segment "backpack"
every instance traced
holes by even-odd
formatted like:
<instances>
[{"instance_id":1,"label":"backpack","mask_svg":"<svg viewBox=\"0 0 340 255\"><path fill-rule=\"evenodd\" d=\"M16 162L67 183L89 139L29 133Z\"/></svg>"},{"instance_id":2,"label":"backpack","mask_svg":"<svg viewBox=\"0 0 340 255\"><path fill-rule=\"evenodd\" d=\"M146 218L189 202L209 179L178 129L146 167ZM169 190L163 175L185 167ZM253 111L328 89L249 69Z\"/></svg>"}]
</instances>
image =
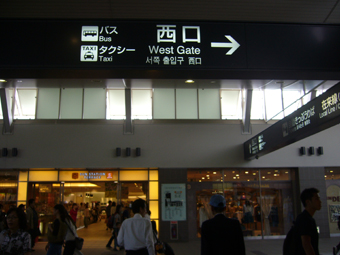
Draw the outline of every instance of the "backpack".
<instances>
[{"instance_id":1,"label":"backpack","mask_svg":"<svg viewBox=\"0 0 340 255\"><path fill-rule=\"evenodd\" d=\"M297 254L297 250L299 238L298 229L296 225L294 220L293 225L287 234L283 244L283 255L292 255Z\"/></svg>"}]
</instances>

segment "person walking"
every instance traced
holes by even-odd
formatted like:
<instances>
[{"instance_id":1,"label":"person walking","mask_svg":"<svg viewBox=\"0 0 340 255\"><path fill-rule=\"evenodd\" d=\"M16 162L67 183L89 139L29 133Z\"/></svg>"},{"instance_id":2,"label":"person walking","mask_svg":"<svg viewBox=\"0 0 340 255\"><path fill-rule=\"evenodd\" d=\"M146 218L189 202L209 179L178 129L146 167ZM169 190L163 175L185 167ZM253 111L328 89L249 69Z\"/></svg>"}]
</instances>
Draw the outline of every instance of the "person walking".
<instances>
[{"instance_id":1,"label":"person walking","mask_svg":"<svg viewBox=\"0 0 340 255\"><path fill-rule=\"evenodd\" d=\"M245 247L243 235L242 231L241 226L238 220L230 219L225 216L224 213L226 209L226 200L222 195L216 194L211 197L211 198L209 203L214 216L212 219L204 221L202 225L201 234L201 255L212 255L210 254L219 255L225 254L232 255L245 255Z\"/></svg>"},{"instance_id":2,"label":"person walking","mask_svg":"<svg viewBox=\"0 0 340 255\"><path fill-rule=\"evenodd\" d=\"M31 240L30 233L26 232L27 224L26 213L25 215L24 211L18 208L12 208L8 211L6 221L7 229L2 231L0 234L0 254L31 255Z\"/></svg>"},{"instance_id":3,"label":"person walking","mask_svg":"<svg viewBox=\"0 0 340 255\"><path fill-rule=\"evenodd\" d=\"M301 201L305 209L302 213L298 215L295 224L299 238L297 242L297 254L302 255L319 255L319 251L318 246L319 237L315 220L313 217L316 211L321 210L321 201L318 192L320 191L315 188L310 188L303 190L300 196Z\"/></svg>"},{"instance_id":4,"label":"person walking","mask_svg":"<svg viewBox=\"0 0 340 255\"><path fill-rule=\"evenodd\" d=\"M107 245L106 246L107 248L111 248L111 245L114 238L114 246L113 250L116 251L117 251L117 247L119 247L117 243L117 239L119 232L119 230L121 226L121 215L123 210L123 206L122 205L118 205L116 208L116 212L110 217L113 217L113 228L112 235Z\"/></svg>"},{"instance_id":5,"label":"person walking","mask_svg":"<svg viewBox=\"0 0 340 255\"><path fill-rule=\"evenodd\" d=\"M90 222L90 214L88 202L86 205L85 203L84 218L84 224L85 228L87 228Z\"/></svg>"},{"instance_id":6,"label":"person walking","mask_svg":"<svg viewBox=\"0 0 340 255\"><path fill-rule=\"evenodd\" d=\"M31 237L31 251L34 251L33 248L35 244L36 237L40 235L39 225L38 221L39 221L38 215L35 209L35 201L34 199L30 199L28 202L28 206L26 211L27 219L28 231Z\"/></svg>"},{"instance_id":7,"label":"person walking","mask_svg":"<svg viewBox=\"0 0 340 255\"><path fill-rule=\"evenodd\" d=\"M147 211L146 206L145 200L141 199L136 199L132 204L132 210L134 214L134 217L124 220L119 231L117 240L119 246L124 246L126 251L126 255L155 255L155 249L153 240L153 236L151 222L144 218Z\"/></svg>"},{"instance_id":8,"label":"person walking","mask_svg":"<svg viewBox=\"0 0 340 255\"><path fill-rule=\"evenodd\" d=\"M77 219L78 209L78 207L77 203L73 203L72 208L70 211L70 215L73 221L76 223Z\"/></svg>"},{"instance_id":9,"label":"person walking","mask_svg":"<svg viewBox=\"0 0 340 255\"><path fill-rule=\"evenodd\" d=\"M64 206L60 204L58 204L54 206L54 214L56 218L53 223L48 225L48 242L45 248L46 252L47 250L47 255L61 255L62 251L62 247L64 243L65 237L67 232L67 228L68 228L65 222L65 213L68 217L68 214Z\"/></svg>"},{"instance_id":10,"label":"person walking","mask_svg":"<svg viewBox=\"0 0 340 255\"><path fill-rule=\"evenodd\" d=\"M63 255L74 255L75 253L79 254L83 254L78 250L76 248L76 237L78 237L77 232L77 228L75 223L69 214L67 214L67 211L61 209L61 219L64 220L64 221L67 226L67 232L65 238L65 245Z\"/></svg>"}]
</instances>

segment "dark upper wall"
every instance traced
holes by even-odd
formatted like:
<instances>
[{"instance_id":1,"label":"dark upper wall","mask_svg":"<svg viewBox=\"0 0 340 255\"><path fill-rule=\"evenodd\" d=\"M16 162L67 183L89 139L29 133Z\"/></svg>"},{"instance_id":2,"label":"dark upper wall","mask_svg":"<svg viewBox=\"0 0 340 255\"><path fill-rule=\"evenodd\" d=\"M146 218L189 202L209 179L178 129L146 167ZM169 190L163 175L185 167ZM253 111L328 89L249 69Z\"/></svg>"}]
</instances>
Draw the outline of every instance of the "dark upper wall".
<instances>
[{"instance_id":1,"label":"dark upper wall","mask_svg":"<svg viewBox=\"0 0 340 255\"><path fill-rule=\"evenodd\" d=\"M93 124L81 121L68 123L62 122L56 122L15 124L13 135L0 135L1 148L18 148L18 158L0 158L0 168L41 168L45 167L60 168L86 167L91 168L96 167L100 168L111 167L158 167L162 168L221 167L278 167L339 166L338 153L338 145L340 141L339 130L340 126L338 125L262 157L257 160L245 161L243 157L243 143L269 126L267 125L252 125L252 135L241 135L242 129L240 124L222 124L226 122L215 122L195 123L185 122L177 123L145 121L134 124L134 135L123 135L123 124L108 124L118 122L103 122L107 124ZM298 150L300 146L311 147L323 146L325 155L299 156ZM114 152L116 147L126 148L131 146L132 152L132 157L116 157ZM136 158L134 150L137 146L141 148L141 156Z\"/></svg>"},{"instance_id":2,"label":"dark upper wall","mask_svg":"<svg viewBox=\"0 0 340 255\"><path fill-rule=\"evenodd\" d=\"M206 1L202 0L193 2L180 0L164 1L149 0L145 1L131 0L127 1L107 0L98 1L84 0L52 0L48 1L38 0L30 1L20 0L0 1L0 17L23 18L72 18L76 19L85 18L96 19L100 18L115 19L156 19L199 20L245 21L256 22L283 22L306 23L339 23L340 19L340 7L337 0L324 1L320 0L308 1L282 1L260 0L252 1L244 0L232 1L218 0Z\"/></svg>"}]
</instances>

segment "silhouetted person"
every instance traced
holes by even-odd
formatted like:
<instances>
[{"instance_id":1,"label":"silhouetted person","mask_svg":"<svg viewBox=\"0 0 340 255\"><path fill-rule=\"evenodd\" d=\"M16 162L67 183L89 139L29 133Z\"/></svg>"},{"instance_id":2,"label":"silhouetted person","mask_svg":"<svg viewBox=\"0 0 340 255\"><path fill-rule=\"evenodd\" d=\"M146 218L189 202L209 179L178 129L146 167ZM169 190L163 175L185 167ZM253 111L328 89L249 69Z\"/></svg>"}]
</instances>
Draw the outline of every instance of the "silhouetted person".
<instances>
[{"instance_id":1,"label":"silhouetted person","mask_svg":"<svg viewBox=\"0 0 340 255\"><path fill-rule=\"evenodd\" d=\"M224 214L226 207L226 202L225 198L221 195L216 194L212 196L209 203L214 216L212 219L204 221L202 225L201 233L201 255L245 255L245 248L242 230L239 221L237 220L227 218Z\"/></svg>"}]
</instances>

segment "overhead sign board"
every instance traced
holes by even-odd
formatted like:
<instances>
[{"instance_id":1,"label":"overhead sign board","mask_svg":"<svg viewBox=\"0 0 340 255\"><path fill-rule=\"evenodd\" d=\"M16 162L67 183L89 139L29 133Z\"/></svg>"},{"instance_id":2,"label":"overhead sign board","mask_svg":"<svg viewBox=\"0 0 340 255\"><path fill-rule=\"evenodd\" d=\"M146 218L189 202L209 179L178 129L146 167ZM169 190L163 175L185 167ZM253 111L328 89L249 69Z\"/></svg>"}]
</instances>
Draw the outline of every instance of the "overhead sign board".
<instances>
[{"instance_id":1,"label":"overhead sign board","mask_svg":"<svg viewBox=\"0 0 340 255\"><path fill-rule=\"evenodd\" d=\"M115 67L158 68L162 69L189 68L199 69L206 68L246 68L245 24L219 23L215 24L198 22L151 22L116 21L112 20L102 21L78 21L28 20L24 22L19 20L2 20L0 24L0 33L5 35L0 42L1 48L0 66L8 66L53 67L110 68Z\"/></svg>"},{"instance_id":2,"label":"overhead sign board","mask_svg":"<svg viewBox=\"0 0 340 255\"><path fill-rule=\"evenodd\" d=\"M82 20L0 20L0 32L2 36L0 42L0 75L5 76L5 70L32 68L36 70L43 69L70 69L113 70L118 69L159 70L173 74L175 70L185 70L246 71L252 72L262 70L315 70L338 71L340 67L340 49L338 45L340 41L340 26L332 25L313 25L242 23L183 21L185 22L165 21Z\"/></svg>"},{"instance_id":3,"label":"overhead sign board","mask_svg":"<svg viewBox=\"0 0 340 255\"><path fill-rule=\"evenodd\" d=\"M244 143L244 158L248 160L261 156L281 148L302 139L340 123L340 83L338 83L321 95L300 108L294 112Z\"/></svg>"}]
</instances>

